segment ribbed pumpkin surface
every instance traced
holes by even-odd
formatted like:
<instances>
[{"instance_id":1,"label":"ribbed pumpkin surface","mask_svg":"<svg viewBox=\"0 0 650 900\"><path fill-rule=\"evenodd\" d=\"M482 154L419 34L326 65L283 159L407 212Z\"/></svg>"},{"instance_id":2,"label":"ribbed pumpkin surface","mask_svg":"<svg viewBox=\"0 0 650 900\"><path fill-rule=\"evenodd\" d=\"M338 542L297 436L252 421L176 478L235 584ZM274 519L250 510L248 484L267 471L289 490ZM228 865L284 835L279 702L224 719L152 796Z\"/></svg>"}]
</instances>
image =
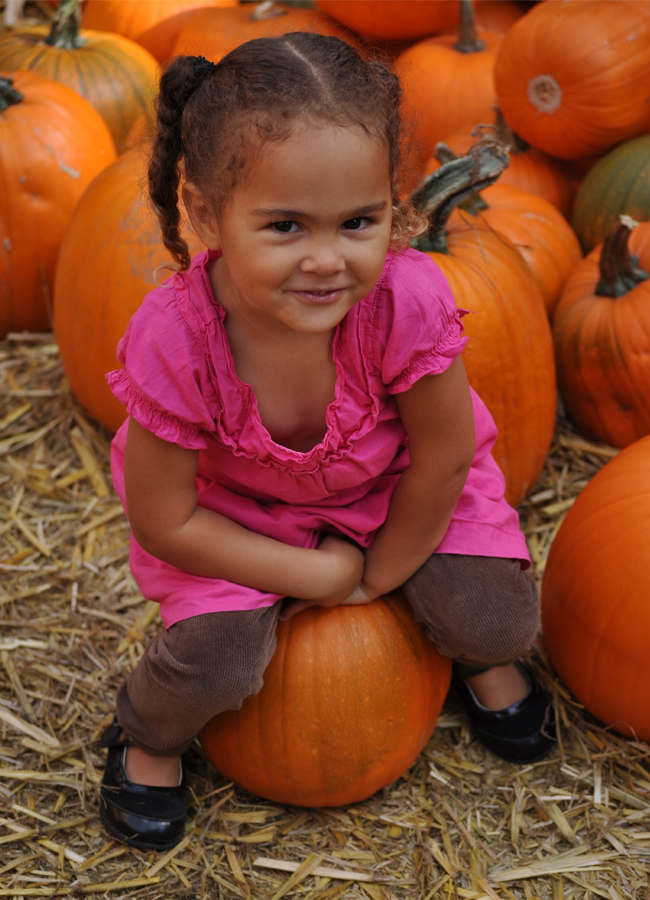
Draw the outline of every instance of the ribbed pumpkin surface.
<instances>
[{"instance_id":1,"label":"ribbed pumpkin surface","mask_svg":"<svg viewBox=\"0 0 650 900\"><path fill-rule=\"evenodd\" d=\"M76 207L62 246L56 274L55 291L55 328L62 363L74 392L84 407L110 430L116 431L126 417L126 410L112 395L105 380L105 373L118 367L116 349L131 317L139 307L145 295L156 287L153 277L154 269L172 259L162 244L157 220L141 187L146 181L143 157L136 151L130 151L119 158L93 182ZM203 249L194 236L189 247L193 254Z\"/></svg>"},{"instance_id":2,"label":"ribbed pumpkin surface","mask_svg":"<svg viewBox=\"0 0 650 900\"><path fill-rule=\"evenodd\" d=\"M157 83L158 67L154 58L142 47L123 37L83 29L79 34L84 43L80 48L64 49L50 46L44 43L49 31L46 27L38 26L10 32L0 36L0 70L29 69L44 77L66 84L87 100L100 114L108 126L119 154L129 148L133 142L143 136L153 121L152 102Z\"/></svg>"},{"instance_id":3,"label":"ribbed pumpkin surface","mask_svg":"<svg viewBox=\"0 0 650 900\"><path fill-rule=\"evenodd\" d=\"M455 211L449 221L448 254L434 253L430 254L449 282L458 306L470 311L463 321L470 340L463 354L470 384L476 390L495 420L499 434L493 454L506 480L506 497L511 504L516 504L531 490L543 467L554 429L556 401L555 372L551 334L546 311L539 289L523 260L505 238L470 221L462 212Z\"/></svg>"},{"instance_id":4,"label":"ribbed pumpkin surface","mask_svg":"<svg viewBox=\"0 0 650 900\"><path fill-rule=\"evenodd\" d=\"M552 661L560 676L578 699L594 715L621 733L646 741L650 740L650 623L648 619L648 598L650 594L650 436L631 445L605 466L585 487L568 513L550 549L542 586L542 618L544 638Z\"/></svg>"},{"instance_id":5,"label":"ribbed pumpkin surface","mask_svg":"<svg viewBox=\"0 0 650 900\"><path fill-rule=\"evenodd\" d=\"M498 55L494 73L499 104L510 126L526 141L552 155L564 159L577 159L598 155L626 139L646 132L650 125L650 2L646 0L567 0L539 3L509 29Z\"/></svg>"},{"instance_id":6,"label":"ribbed pumpkin surface","mask_svg":"<svg viewBox=\"0 0 650 900\"><path fill-rule=\"evenodd\" d=\"M478 217L492 229L506 237L524 259L539 287L549 315L553 313L563 286L582 258L578 241L569 224L554 206L541 198L500 182L481 191L481 198L489 207L479 212Z\"/></svg>"},{"instance_id":7,"label":"ribbed pumpkin surface","mask_svg":"<svg viewBox=\"0 0 650 900\"><path fill-rule=\"evenodd\" d=\"M21 330L41 331L50 329L48 309L51 299L56 261L66 228L78 200L93 178L115 159L115 148L105 123L91 106L68 87L28 71L13 72L13 86L25 99L0 112L0 238L2 245L0 270L0 335ZM82 257L84 252L83 239L75 251Z\"/></svg>"},{"instance_id":8,"label":"ribbed pumpkin surface","mask_svg":"<svg viewBox=\"0 0 650 900\"><path fill-rule=\"evenodd\" d=\"M580 264L568 280L554 314L553 331L559 386L569 413L586 436L623 448L650 432L650 279L640 283L620 297L596 296L595 291L600 276L599 267L602 245L598 245ZM628 243L630 253L638 256L638 266L650 274L650 223L642 223L630 235Z\"/></svg>"},{"instance_id":9,"label":"ribbed pumpkin surface","mask_svg":"<svg viewBox=\"0 0 650 900\"><path fill-rule=\"evenodd\" d=\"M440 656L413 619L411 611L402 599L390 594L364 606L340 606L329 609L313 607L278 625L277 649L265 673L261 693L245 701L241 710L217 715L199 735L204 750L220 772L253 793L277 802L306 806L337 806L357 802L396 780L410 766L429 739L447 693L451 671L450 661Z\"/></svg>"},{"instance_id":10,"label":"ribbed pumpkin surface","mask_svg":"<svg viewBox=\"0 0 650 900\"><path fill-rule=\"evenodd\" d=\"M572 217L572 224L585 253L601 242L611 227L621 214L626 214L638 221L650 220L650 135L645 135L622 144L596 163L586 176L576 196Z\"/></svg>"}]
</instances>

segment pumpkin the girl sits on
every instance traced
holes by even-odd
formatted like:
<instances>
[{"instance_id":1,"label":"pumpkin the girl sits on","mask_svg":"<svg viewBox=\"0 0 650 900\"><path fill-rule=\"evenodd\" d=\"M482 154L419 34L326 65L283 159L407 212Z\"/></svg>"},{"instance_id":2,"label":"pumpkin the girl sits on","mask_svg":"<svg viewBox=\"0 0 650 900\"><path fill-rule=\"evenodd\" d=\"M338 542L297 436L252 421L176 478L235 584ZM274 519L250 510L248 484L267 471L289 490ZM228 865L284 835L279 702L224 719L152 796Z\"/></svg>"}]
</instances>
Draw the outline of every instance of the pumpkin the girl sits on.
<instances>
[{"instance_id":1,"label":"pumpkin the girl sits on","mask_svg":"<svg viewBox=\"0 0 650 900\"><path fill-rule=\"evenodd\" d=\"M454 680L478 736L497 754L516 763L539 759L555 746L549 699L518 659L533 642L539 625L539 602L516 512L503 500L504 480L490 453L497 432L486 407L468 386L461 355L465 342L461 316L444 278L429 256L408 248L409 239L421 229L419 215L400 198L402 183L400 88L397 76L337 38L298 32L243 44L215 65L200 57L177 57L162 75L148 185L166 245L178 263L179 271L146 297L118 347L122 368L108 376L113 391L130 414L113 441L113 477L133 530L130 566L144 596L160 602L165 631L151 641L137 667L118 690L116 720L103 737L109 752L101 790L101 817L110 834L140 848L165 849L181 840L187 810L181 757L208 720L258 692L274 648L277 623L313 605L365 604L399 587L441 654L454 660ZM192 226L208 249L192 259L179 233L179 189Z\"/></svg>"}]
</instances>

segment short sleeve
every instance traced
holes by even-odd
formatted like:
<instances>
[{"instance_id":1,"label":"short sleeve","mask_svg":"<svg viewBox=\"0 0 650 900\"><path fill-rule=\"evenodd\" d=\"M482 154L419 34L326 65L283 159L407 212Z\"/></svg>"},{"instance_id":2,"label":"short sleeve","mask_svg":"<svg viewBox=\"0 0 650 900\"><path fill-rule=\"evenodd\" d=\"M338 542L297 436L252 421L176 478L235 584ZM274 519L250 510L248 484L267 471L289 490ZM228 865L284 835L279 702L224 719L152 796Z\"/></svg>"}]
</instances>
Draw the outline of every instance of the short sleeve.
<instances>
[{"instance_id":1,"label":"short sleeve","mask_svg":"<svg viewBox=\"0 0 650 900\"><path fill-rule=\"evenodd\" d=\"M373 356L382 380L392 395L407 390L424 375L443 373L462 351L468 339L463 333L462 317L467 311L457 308L448 283L440 270L427 254L409 249L392 257L378 286L373 314Z\"/></svg>"},{"instance_id":2,"label":"short sleeve","mask_svg":"<svg viewBox=\"0 0 650 900\"><path fill-rule=\"evenodd\" d=\"M107 381L113 393L137 422L157 436L187 449L204 449L207 445L205 432L214 432L216 427L206 401L213 392L206 355L202 345L200 329L192 321L182 303L183 288L174 283L178 279L172 279L146 297L142 305L131 319L126 332L118 345L117 356L123 368L106 374Z\"/></svg>"}]
</instances>

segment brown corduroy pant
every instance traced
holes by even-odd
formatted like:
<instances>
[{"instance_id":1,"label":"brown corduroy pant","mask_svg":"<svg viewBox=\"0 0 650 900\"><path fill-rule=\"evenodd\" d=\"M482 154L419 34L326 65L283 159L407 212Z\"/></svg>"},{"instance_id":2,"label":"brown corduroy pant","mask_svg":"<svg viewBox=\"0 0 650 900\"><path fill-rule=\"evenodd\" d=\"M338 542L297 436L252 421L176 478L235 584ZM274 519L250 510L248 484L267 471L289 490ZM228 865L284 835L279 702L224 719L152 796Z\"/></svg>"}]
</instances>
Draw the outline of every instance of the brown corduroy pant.
<instances>
[{"instance_id":1,"label":"brown corduroy pant","mask_svg":"<svg viewBox=\"0 0 650 900\"><path fill-rule=\"evenodd\" d=\"M273 606L254 610L208 613L180 621L150 641L136 669L119 688L117 696L117 720L139 747L153 755L172 756L184 751L207 722L217 713L241 707L242 701L258 692L263 684L263 675L276 647L275 633L282 605L280 601ZM413 609L415 619L424 625L427 634L442 655L469 665L486 667L512 662L530 648L538 632L540 619L539 593L531 577L520 568L519 560L435 553L400 589Z\"/></svg>"}]
</instances>

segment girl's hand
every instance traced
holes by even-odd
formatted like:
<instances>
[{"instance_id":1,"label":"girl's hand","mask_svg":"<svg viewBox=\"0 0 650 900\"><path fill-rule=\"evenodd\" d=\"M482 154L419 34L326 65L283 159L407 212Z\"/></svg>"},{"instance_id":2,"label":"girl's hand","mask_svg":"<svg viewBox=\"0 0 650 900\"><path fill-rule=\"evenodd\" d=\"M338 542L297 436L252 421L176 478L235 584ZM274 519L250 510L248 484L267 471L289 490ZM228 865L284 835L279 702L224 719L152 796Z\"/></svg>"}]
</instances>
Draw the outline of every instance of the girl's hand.
<instances>
[{"instance_id":1,"label":"girl's hand","mask_svg":"<svg viewBox=\"0 0 650 900\"><path fill-rule=\"evenodd\" d=\"M281 615L281 620L286 620L302 610L315 605L326 607L341 605L355 605L371 602L372 597L368 595L361 581L365 560L364 553L356 546L340 538L328 534L317 548L319 552L327 555L326 562L326 576L323 580L324 593L312 599L290 601Z\"/></svg>"},{"instance_id":2,"label":"girl's hand","mask_svg":"<svg viewBox=\"0 0 650 900\"><path fill-rule=\"evenodd\" d=\"M314 606L332 607L339 605L364 605L370 603L375 598L369 594L364 585L361 582L346 599L338 602L330 602L303 600L291 600L285 607L280 617L280 621L285 621L305 609Z\"/></svg>"}]
</instances>

